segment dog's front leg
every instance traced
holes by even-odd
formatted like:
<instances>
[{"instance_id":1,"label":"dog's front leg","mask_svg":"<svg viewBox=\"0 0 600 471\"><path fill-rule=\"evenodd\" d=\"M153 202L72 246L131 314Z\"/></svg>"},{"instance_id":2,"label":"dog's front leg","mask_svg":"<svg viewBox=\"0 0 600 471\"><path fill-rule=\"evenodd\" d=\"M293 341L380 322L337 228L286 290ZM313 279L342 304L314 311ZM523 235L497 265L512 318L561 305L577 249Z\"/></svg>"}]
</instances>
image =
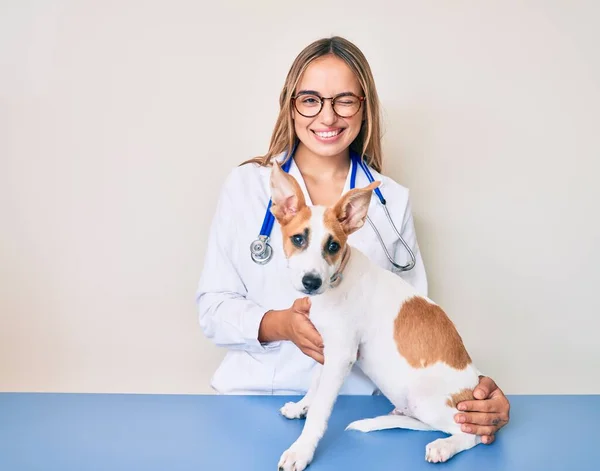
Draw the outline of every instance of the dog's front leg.
<instances>
[{"instance_id":1,"label":"dog's front leg","mask_svg":"<svg viewBox=\"0 0 600 471\"><path fill-rule=\"evenodd\" d=\"M328 421L339 392L346 378L356 359L356 355L341 355L337 353L336 355L326 356L317 387L314 393L303 430L300 436L289 449L283 453L279 462L279 471L303 471L311 461L317 446L326 430Z\"/></svg>"},{"instance_id":2,"label":"dog's front leg","mask_svg":"<svg viewBox=\"0 0 600 471\"><path fill-rule=\"evenodd\" d=\"M322 364L316 363L313 368L310 386L309 387L304 397L297 402L288 402L280 409L280 413L285 417L289 419L294 419L305 418L312 402L315 393L318 387L320 377L322 368Z\"/></svg>"}]
</instances>

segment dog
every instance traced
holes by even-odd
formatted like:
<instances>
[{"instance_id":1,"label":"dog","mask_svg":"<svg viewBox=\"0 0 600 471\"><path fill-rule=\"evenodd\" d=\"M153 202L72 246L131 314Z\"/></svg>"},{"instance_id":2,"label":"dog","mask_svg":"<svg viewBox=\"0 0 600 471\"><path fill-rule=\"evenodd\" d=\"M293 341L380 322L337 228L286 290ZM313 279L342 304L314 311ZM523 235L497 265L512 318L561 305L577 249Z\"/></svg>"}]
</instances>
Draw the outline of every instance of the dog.
<instances>
[{"instance_id":1,"label":"dog","mask_svg":"<svg viewBox=\"0 0 600 471\"><path fill-rule=\"evenodd\" d=\"M479 382L479 375L453 323L442 309L430 299L419 294L407 281L372 262L362 252L348 244L348 236L364 226L373 190L381 184L377 180L366 187L348 190L333 207L307 206L301 189L295 178L282 170L279 162L274 162L270 175L271 211L281 227L283 247L292 284L295 289L311 298L311 320L323 338L324 364L316 364L308 391L299 401L285 404L279 411L287 418L306 418L302 432L295 442L281 455L278 465L279 471L301 471L309 465L320 440L325 432L332 409L346 377L356 362L360 368L395 407L392 414L352 422L346 429L364 432L395 428L441 431L451 436L438 439L426 445L425 459L430 462L445 462L458 453L482 443L479 436L463 432L454 421L457 402L473 399L473 390Z\"/></svg>"}]
</instances>

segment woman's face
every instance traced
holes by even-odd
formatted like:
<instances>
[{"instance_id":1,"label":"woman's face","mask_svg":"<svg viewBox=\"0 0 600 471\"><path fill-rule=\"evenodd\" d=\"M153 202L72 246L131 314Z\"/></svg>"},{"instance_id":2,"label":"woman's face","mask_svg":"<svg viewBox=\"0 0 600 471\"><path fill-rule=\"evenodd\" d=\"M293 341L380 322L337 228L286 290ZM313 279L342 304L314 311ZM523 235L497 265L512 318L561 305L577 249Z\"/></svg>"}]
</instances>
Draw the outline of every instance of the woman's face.
<instances>
[{"instance_id":1,"label":"woman's face","mask_svg":"<svg viewBox=\"0 0 600 471\"><path fill-rule=\"evenodd\" d=\"M341 96L337 99L336 110L345 116L352 114L359 107L359 111L350 117L341 117L334 112L331 100L324 100L320 113L313 117L302 116L313 114L320 108L319 100L315 99L315 95L322 97L332 97L349 92L361 98L363 93L357 78L345 62L336 56L325 56L314 61L309 65L298 84L296 91L296 105L292 105L292 114L296 133L300 141L313 153L319 156L328 157L337 156L348 148L360 132L364 111L364 104L349 96ZM301 115L296 107L302 110Z\"/></svg>"}]
</instances>

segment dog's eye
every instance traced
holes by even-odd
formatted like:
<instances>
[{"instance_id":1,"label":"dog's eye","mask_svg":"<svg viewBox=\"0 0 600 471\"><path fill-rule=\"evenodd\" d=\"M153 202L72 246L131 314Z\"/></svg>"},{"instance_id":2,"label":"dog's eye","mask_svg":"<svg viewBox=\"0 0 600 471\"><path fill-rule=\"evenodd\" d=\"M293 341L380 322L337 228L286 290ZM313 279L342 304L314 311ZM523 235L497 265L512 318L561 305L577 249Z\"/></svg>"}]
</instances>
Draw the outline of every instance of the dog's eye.
<instances>
[{"instance_id":1,"label":"dog's eye","mask_svg":"<svg viewBox=\"0 0 600 471\"><path fill-rule=\"evenodd\" d=\"M303 246L305 242L305 238L304 236L300 234L296 234L297 235L293 235L291 238L292 243L297 247L301 247Z\"/></svg>"},{"instance_id":2,"label":"dog's eye","mask_svg":"<svg viewBox=\"0 0 600 471\"><path fill-rule=\"evenodd\" d=\"M332 254L336 253L340 248L340 245L336 242L331 242L328 246L328 251Z\"/></svg>"}]
</instances>

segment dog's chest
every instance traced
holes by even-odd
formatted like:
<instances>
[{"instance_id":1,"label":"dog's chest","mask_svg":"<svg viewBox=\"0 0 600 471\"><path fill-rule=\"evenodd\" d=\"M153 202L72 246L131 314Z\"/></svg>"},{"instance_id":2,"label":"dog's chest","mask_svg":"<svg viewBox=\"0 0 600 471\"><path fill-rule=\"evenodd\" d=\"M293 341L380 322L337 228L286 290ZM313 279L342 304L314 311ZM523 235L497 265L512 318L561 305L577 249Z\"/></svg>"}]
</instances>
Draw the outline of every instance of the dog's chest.
<instances>
[{"instance_id":1,"label":"dog's chest","mask_svg":"<svg viewBox=\"0 0 600 471\"><path fill-rule=\"evenodd\" d=\"M352 310L348 309L349 304L346 299L322 297L313 299L310 315L310 319L326 342L328 338L344 339L344 337L355 338L358 330L358 323L355 315Z\"/></svg>"}]
</instances>

